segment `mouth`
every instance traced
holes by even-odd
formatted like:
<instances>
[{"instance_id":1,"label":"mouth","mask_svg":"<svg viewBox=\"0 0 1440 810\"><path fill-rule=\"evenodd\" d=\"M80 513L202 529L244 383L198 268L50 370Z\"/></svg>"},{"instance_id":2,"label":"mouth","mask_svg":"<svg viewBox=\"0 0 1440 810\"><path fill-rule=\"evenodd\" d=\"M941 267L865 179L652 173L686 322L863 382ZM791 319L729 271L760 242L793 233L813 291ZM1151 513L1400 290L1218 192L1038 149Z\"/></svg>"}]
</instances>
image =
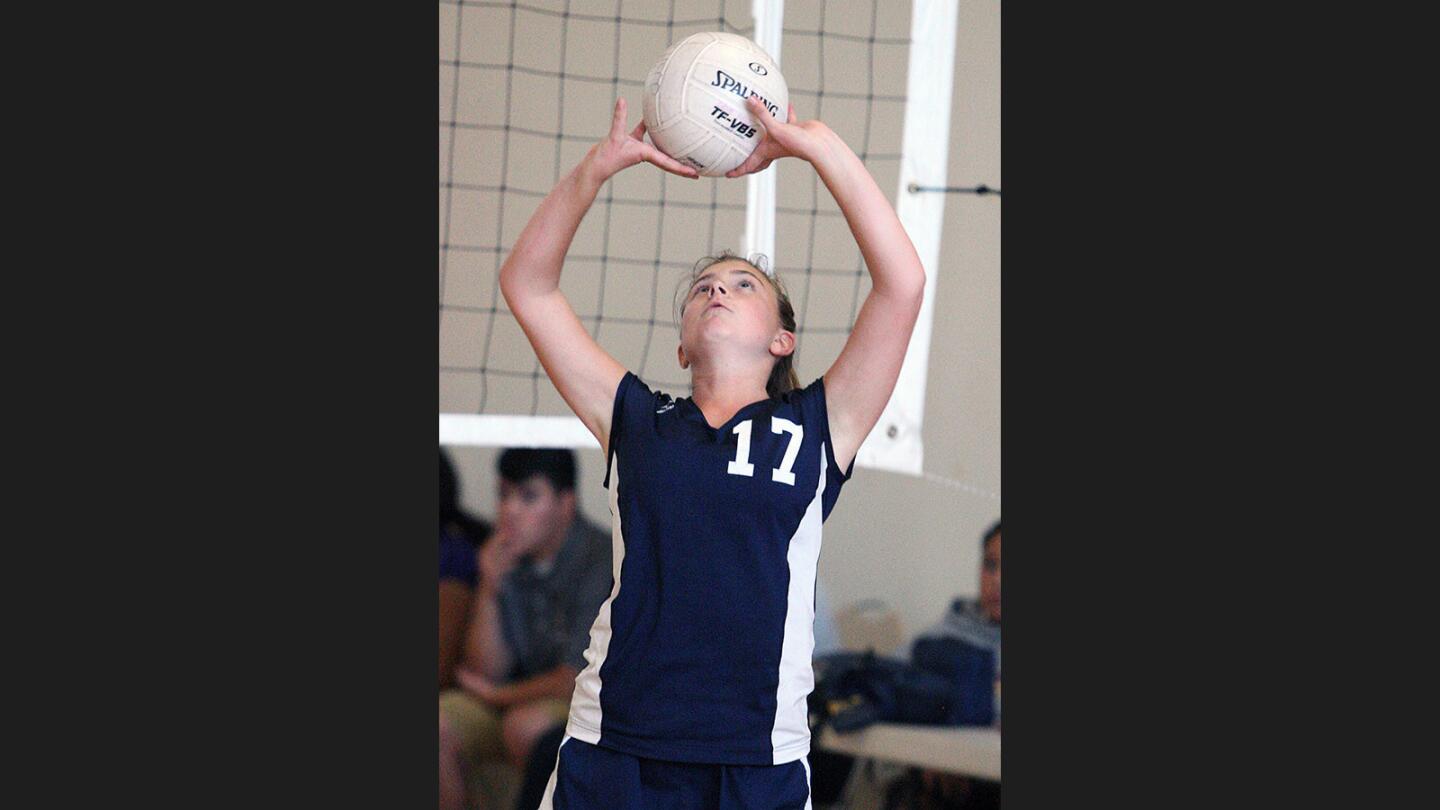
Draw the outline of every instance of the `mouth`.
<instances>
[{"instance_id":1,"label":"mouth","mask_svg":"<svg viewBox=\"0 0 1440 810\"><path fill-rule=\"evenodd\" d=\"M707 312L716 308L720 308L729 311L729 308L723 304L717 301L712 303L705 308Z\"/></svg>"}]
</instances>

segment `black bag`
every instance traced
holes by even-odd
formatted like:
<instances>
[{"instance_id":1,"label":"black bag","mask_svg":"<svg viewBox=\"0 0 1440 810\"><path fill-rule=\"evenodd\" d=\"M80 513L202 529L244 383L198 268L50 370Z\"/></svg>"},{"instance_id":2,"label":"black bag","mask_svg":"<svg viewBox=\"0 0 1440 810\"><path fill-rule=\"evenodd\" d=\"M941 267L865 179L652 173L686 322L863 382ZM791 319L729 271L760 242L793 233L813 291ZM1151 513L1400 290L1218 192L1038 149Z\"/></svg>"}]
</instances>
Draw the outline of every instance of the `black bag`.
<instances>
[{"instance_id":1,"label":"black bag","mask_svg":"<svg viewBox=\"0 0 1440 810\"><path fill-rule=\"evenodd\" d=\"M953 725L973 715L958 698L957 681L921 665L925 663L945 672L963 669L949 645L924 645L916 663L874 655L873 651L865 653L841 652L815 657L816 685L807 699L812 737L810 760L812 795L820 805L839 800L855 760L850 756L827 752L820 747L819 738L827 722L839 732L855 731L876 722L898 722L925 725Z\"/></svg>"},{"instance_id":2,"label":"black bag","mask_svg":"<svg viewBox=\"0 0 1440 810\"><path fill-rule=\"evenodd\" d=\"M994 688L995 656L992 650L952 638L922 638L915 642L912 649L912 659L917 667L941 677L949 686L950 699L944 722L948 725L992 725L994 718Z\"/></svg>"},{"instance_id":3,"label":"black bag","mask_svg":"<svg viewBox=\"0 0 1440 810\"><path fill-rule=\"evenodd\" d=\"M877 722L890 722L929 725L946 724L953 713L954 687L944 677L902 660L879 656L872 651L864 653L844 652L817 657L814 662L819 673L816 685L809 698L812 731L817 733L827 722L839 732L853 731Z\"/></svg>"}]
</instances>

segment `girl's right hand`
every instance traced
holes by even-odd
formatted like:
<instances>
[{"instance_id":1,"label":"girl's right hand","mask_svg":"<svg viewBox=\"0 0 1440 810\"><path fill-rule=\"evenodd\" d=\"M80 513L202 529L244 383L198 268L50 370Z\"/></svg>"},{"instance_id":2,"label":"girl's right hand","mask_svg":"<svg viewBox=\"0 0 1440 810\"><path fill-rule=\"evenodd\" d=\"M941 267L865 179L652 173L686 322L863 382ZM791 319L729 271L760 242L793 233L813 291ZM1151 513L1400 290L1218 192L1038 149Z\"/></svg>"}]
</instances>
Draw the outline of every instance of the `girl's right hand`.
<instances>
[{"instance_id":1,"label":"girl's right hand","mask_svg":"<svg viewBox=\"0 0 1440 810\"><path fill-rule=\"evenodd\" d=\"M498 594L506 575L516 566L518 559L501 528L498 528L477 552L477 565L480 582L480 588L484 593Z\"/></svg>"},{"instance_id":2,"label":"girl's right hand","mask_svg":"<svg viewBox=\"0 0 1440 810\"><path fill-rule=\"evenodd\" d=\"M617 99L611 129L607 137L592 148L585 158L595 183L603 183L619 171L642 162L648 162L670 173L697 180L699 175L697 170L666 155L653 145L644 142L645 124L643 120L630 132L626 134L626 102L624 97Z\"/></svg>"}]
</instances>

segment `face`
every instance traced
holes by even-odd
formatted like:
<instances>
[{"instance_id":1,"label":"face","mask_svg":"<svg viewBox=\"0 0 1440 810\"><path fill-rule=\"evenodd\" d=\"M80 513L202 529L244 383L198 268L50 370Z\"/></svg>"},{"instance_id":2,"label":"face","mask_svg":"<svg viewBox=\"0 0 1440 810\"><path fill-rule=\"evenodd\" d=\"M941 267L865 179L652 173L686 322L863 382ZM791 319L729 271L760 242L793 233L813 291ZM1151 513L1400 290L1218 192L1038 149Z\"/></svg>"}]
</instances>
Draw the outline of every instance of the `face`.
<instances>
[{"instance_id":1,"label":"face","mask_svg":"<svg viewBox=\"0 0 1440 810\"><path fill-rule=\"evenodd\" d=\"M558 493L546 477L538 474L518 483L501 479L496 510L498 517L497 533L509 543L516 554L522 556L534 554L548 543L564 535L573 515L574 492Z\"/></svg>"},{"instance_id":2,"label":"face","mask_svg":"<svg viewBox=\"0 0 1440 810\"><path fill-rule=\"evenodd\" d=\"M758 353L781 357L793 350L793 335L781 329L777 295L771 284L743 262L719 262L706 269L690 286L682 309L680 358L682 367L688 367L696 350L717 343L751 348Z\"/></svg>"},{"instance_id":3,"label":"face","mask_svg":"<svg viewBox=\"0 0 1440 810\"><path fill-rule=\"evenodd\" d=\"M992 621L1000 622L1001 616L1001 535L997 532L985 545L982 563L980 593L981 608Z\"/></svg>"}]
</instances>

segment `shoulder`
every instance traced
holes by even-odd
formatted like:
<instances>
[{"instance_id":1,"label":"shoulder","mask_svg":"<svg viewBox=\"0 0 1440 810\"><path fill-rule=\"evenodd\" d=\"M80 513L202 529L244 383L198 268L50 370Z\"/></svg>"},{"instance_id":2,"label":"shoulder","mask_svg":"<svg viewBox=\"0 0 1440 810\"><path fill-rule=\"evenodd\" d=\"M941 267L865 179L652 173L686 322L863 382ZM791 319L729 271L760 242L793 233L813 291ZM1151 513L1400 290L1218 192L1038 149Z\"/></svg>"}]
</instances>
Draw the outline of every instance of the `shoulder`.
<instances>
[{"instance_id":1,"label":"shoulder","mask_svg":"<svg viewBox=\"0 0 1440 810\"><path fill-rule=\"evenodd\" d=\"M965 622L974 602L962 597L957 597L950 602L935 623L925 630L919 633L916 637L942 637L947 635L947 628L952 630Z\"/></svg>"},{"instance_id":2,"label":"shoulder","mask_svg":"<svg viewBox=\"0 0 1440 810\"><path fill-rule=\"evenodd\" d=\"M790 418L818 431L818 435L828 438L830 425L825 385L823 378L817 378L806 386L786 392L778 397L777 408Z\"/></svg>"},{"instance_id":3,"label":"shoulder","mask_svg":"<svg viewBox=\"0 0 1440 810\"><path fill-rule=\"evenodd\" d=\"M823 377L819 377L803 387L792 389L780 396L782 401L791 402L795 401L806 402L824 399L824 384Z\"/></svg>"},{"instance_id":4,"label":"shoulder","mask_svg":"<svg viewBox=\"0 0 1440 810\"><path fill-rule=\"evenodd\" d=\"M677 400L667 393L654 390L632 372L627 371L617 389L615 401L615 414L621 421L641 419L665 413L675 408Z\"/></svg>"},{"instance_id":5,"label":"shoulder","mask_svg":"<svg viewBox=\"0 0 1440 810\"><path fill-rule=\"evenodd\" d=\"M456 526L452 524L442 524L439 529L439 544L442 556L449 554L473 554L477 546L473 539Z\"/></svg>"},{"instance_id":6,"label":"shoulder","mask_svg":"<svg viewBox=\"0 0 1440 810\"><path fill-rule=\"evenodd\" d=\"M488 522L462 511L441 524L440 530L442 544L447 542L447 536L453 541L458 541L469 546L472 552L484 543L491 533L492 529Z\"/></svg>"},{"instance_id":7,"label":"shoulder","mask_svg":"<svg viewBox=\"0 0 1440 810\"><path fill-rule=\"evenodd\" d=\"M475 557L475 546L462 537L443 528L441 528L439 539L439 570L441 579L456 579L474 588L478 567Z\"/></svg>"},{"instance_id":8,"label":"shoulder","mask_svg":"<svg viewBox=\"0 0 1440 810\"><path fill-rule=\"evenodd\" d=\"M662 392L655 391L638 376L633 372L627 370L621 380L617 388L617 400L624 399L650 400L655 399L670 400L669 395Z\"/></svg>"},{"instance_id":9,"label":"shoulder","mask_svg":"<svg viewBox=\"0 0 1440 810\"><path fill-rule=\"evenodd\" d=\"M608 584L611 576L613 547L610 532L582 518L578 518L575 536L580 548L577 557L577 576L583 579L603 579Z\"/></svg>"},{"instance_id":10,"label":"shoulder","mask_svg":"<svg viewBox=\"0 0 1440 810\"><path fill-rule=\"evenodd\" d=\"M817 378L809 384L800 388L796 388L779 395L775 400L778 406L794 410L801 413L810 414L825 415L825 392L823 378Z\"/></svg>"},{"instance_id":11,"label":"shoulder","mask_svg":"<svg viewBox=\"0 0 1440 810\"><path fill-rule=\"evenodd\" d=\"M609 545L611 540L610 531L580 516L577 520L579 528L578 532L586 541L588 545Z\"/></svg>"},{"instance_id":12,"label":"shoulder","mask_svg":"<svg viewBox=\"0 0 1440 810\"><path fill-rule=\"evenodd\" d=\"M961 597L953 600L949 608L950 613L959 615L969 612L974 612L978 607L978 601Z\"/></svg>"},{"instance_id":13,"label":"shoulder","mask_svg":"<svg viewBox=\"0 0 1440 810\"><path fill-rule=\"evenodd\" d=\"M612 548L611 532L593 523L582 517L576 517L575 539L583 552L582 556L590 560L603 558L608 561Z\"/></svg>"}]
</instances>

